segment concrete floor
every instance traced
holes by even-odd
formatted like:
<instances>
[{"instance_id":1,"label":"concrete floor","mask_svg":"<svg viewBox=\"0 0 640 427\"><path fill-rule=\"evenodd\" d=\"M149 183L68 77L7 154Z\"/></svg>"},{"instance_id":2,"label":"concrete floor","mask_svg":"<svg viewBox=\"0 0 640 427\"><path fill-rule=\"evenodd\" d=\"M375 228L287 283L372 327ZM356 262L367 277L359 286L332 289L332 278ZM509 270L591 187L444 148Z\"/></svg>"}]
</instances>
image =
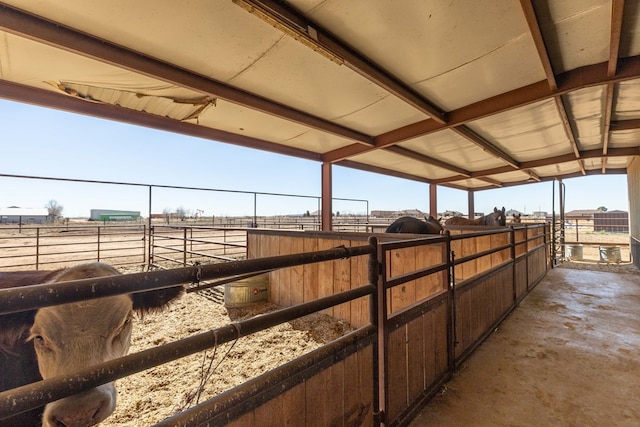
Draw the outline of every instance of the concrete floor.
<instances>
[{"instance_id":1,"label":"concrete floor","mask_svg":"<svg viewBox=\"0 0 640 427\"><path fill-rule=\"evenodd\" d=\"M441 426L640 426L640 272L636 269L627 269L625 274L564 268L554 268L520 305L463 365L438 396L431 401L411 423L409 427Z\"/></svg>"}]
</instances>

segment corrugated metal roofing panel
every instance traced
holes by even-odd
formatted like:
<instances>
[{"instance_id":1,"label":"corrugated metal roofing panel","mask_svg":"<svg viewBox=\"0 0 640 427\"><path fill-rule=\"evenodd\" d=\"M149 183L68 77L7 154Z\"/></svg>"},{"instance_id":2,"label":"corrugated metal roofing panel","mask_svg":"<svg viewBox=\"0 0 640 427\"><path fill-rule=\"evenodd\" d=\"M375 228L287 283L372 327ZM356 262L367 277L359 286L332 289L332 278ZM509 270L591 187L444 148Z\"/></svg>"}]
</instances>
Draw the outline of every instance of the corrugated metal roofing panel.
<instances>
[{"instance_id":1,"label":"corrugated metal roofing panel","mask_svg":"<svg viewBox=\"0 0 640 427\"><path fill-rule=\"evenodd\" d=\"M494 142L494 144L506 152L511 154L513 158L519 161L529 161L545 156L549 157L572 152L571 146L559 117L556 105L552 99L525 106L469 123L468 126L482 136Z\"/></svg>"},{"instance_id":2,"label":"corrugated metal roofing panel","mask_svg":"<svg viewBox=\"0 0 640 427\"><path fill-rule=\"evenodd\" d=\"M613 116L615 120L623 120L636 119L640 118L640 79L636 79L632 80L617 83L616 101Z\"/></svg>"},{"instance_id":3,"label":"corrugated metal roofing panel","mask_svg":"<svg viewBox=\"0 0 640 427\"><path fill-rule=\"evenodd\" d=\"M588 150L600 147L602 145L603 131L603 124L601 114L602 110L602 106L606 101L606 86L596 86L572 92L564 96L565 106L567 116L572 123L576 141L580 149Z\"/></svg>"},{"instance_id":4,"label":"corrugated metal roofing panel","mask_svg":"<svg viewBox=\"0 0 640 427\"><path fill-rule=\"evenodd\" d=\"M497 159L479 147L458 134L450 130L445 130L403 142L397 145L425 155L446 162L454 166L465 169L469 171L475 171L487 169L503 165L503 162Z\"/></svg>"},{"instance_id":5,"label":"corrugated metal roofing panel","mask_svg":"<svg viewBox=\"0 0 640 427\"><path fill-rule=\"evenodd\" d=\"M632 129L634 130L629 130L612 132L609 138L609 147L613 148L624 147L637 147L640 140L640 129Z\"/></svg>"},{"instance_id":6,"label":"corrugated metal roofing panel","mask_svg":"<svg viewBox=\"0 0 640 427\"><path fill-rule=\"evenodd\" d=\"M413 174L421 177L433 179L446 178L452 175L450 171L428 164L423 163L389 151L372 151L352 157L350 160L407 174Z\"/></svg>"}]
</instances>

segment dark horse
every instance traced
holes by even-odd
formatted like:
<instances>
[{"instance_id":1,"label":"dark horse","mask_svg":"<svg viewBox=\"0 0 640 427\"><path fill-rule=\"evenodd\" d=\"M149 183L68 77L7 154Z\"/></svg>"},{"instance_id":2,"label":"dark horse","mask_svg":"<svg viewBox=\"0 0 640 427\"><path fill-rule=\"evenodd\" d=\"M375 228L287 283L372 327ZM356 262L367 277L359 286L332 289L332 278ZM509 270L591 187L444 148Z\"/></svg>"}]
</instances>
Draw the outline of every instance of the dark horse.
<instances>
[{"instance_id":1,"label":"dark horse","mask_svg":"<svg viewBox=\"0 0 640 427\"><path fill-rule=\"evenodd\" d=\"M445 226L454 225L468 225L491 226L506 226L506 216L504 206L500 211L494 206L494 212L490 214L481 217L474 220L462 217L456 217L450 218L445 222Z\"/></svg>"},{"instance_id":2,"label":"dark horse","mask_svg":"<svg viewBox=\"0 0 640 427\"><path fill-rule=\"evenodd\" d=\"M400 233L423 234L440 234L443 229L439 221L432 216L424 221L414 217L405 216L397 219L386 229L386 233Z\"/></svg>"}]
</instances>

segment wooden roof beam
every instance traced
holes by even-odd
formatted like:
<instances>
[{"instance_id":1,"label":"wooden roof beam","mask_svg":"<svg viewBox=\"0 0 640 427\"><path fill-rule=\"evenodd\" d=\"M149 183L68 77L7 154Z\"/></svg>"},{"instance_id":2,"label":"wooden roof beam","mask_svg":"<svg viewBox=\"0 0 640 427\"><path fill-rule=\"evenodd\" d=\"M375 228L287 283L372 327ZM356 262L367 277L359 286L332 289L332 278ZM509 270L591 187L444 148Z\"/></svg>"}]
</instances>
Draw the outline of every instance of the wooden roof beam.
<instances>
[{"instance_id":1,"label":"wooden roof beam","mask_svg":"<svg viewBox=\"0 0 640 427\"><path fill-rule=\"evenodd\" d=\"M544 71L551 91L557 90L557 85L553 69L543 37L532 2L532 0L520 0L521 7L523 11L530 33L537 51L542 66Z\"/></svg>"},{"instance_id":2,"label":"wooden roof beam","mask_svg":"<svg viewBox=\"0 0 640 427\"><path fill-rule=\"evenodd\" d=\"M607 76L611 78L615 76L617 69L622 28L624 7L624 0L612 0L611 26L610 33L609 56L607 72Z\"/></svg>"},{"instance_id":3,"label":"wooden roof beam","mask_svg":"<svg viewBox=\"0 0 640 427\"><path fill-rule=\"evenodd\" d=\"M520 0L521 6L525 16L530 33L549 84L550 90L554 93L558 88L554 71L551 63L540 26L531 0ZM579 156L579 147L575 137L575 134L571 126L561 94L553 97L566 135L576 156L577 162L580 169L583 174L585 173L584 165Z\"/></svg>"},{"instance_id":4,"label":"wooden roof beam","mask_svg":"<svg viewBox=\"0 0 640 427\"><path fill-rule=\"evenodd\" d=\"M628 119L630 120L611 121L610 126L610 131L612 132L630 130L636 130L640 129L640 119Z\"/></svg>"},{"instance_id":5,"label":"wooden roof beam","mask_svg":"<svg viewBox=\"0 0 640 427\"><path fill-rule=\"evenodd\" d=\"M558 113L561 119L565 133L570 143L571 147L573 151L579 167L584 176L585 173L584 162L580 158L580 151L579 146L576 140L575 135L572 128L561 96L555 96L554 99Z\"/></svg>"},{"instance_id":6,"label":"wooden roof beam","mask_svg":"<svg viewBox=\"0 0 640 427\"><path fill-rule=\"evenodd\" d=\"M624 0L612 0L610 40L609 47L609 59L608 64L607 75L610 79L616 75L618 60L624 10ZM608 145L610 137L610 125L613 112L613 96L614 88L613 84L607 84L606 95L603 122L604 120L603 141L603 155L607 156ZM605 173L607 160L605 156L602 163L602 172Z\"/></svg>"},{"instance_id":7,"label":"wooden roof beam","mask_svg":"<svg viewBox=\"0 0 640 427\"><path fill-rule=\"evenodd\" d=\"M320 53L327 52L333 60L348 67L365 78L388 91L439 123L443 124L447 121L445 113L428 100L370 59L365 57L336 36L309 19L297 10L283 2L272 0L233 0L237 5L289 35Z\"/></svg>"}]
</instances>

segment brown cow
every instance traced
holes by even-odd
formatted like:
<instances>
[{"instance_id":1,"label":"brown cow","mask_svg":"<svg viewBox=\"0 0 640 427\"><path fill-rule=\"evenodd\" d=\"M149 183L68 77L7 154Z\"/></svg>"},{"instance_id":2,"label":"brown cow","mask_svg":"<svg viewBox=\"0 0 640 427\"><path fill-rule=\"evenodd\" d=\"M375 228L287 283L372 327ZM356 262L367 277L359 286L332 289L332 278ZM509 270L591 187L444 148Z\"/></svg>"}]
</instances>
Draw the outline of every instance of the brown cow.
<instances>
[{"instance_id":1,"label":"brown cow","mask_svg":"<svg viewBox=\"0 0 640 427\"><path fill-rule=\"evenodd\" d=\"M133 312L143 313L155 309L160 309L183 293L183 288L179 286L173 288L107 297L40 308L36 310L0 315L0 392L39 380L72 373L80 369L126 355L130 344ZM61 427L90 426L105 420L115 409L116 390L112 382L81 393L64 398L28 412L0 421L0 426L22 426L39 425ZM0 272L0 288L6 288L116 275L121 274L110 266L100 263L92 263L55 271Z\"/></svg>"}]
</instances>

